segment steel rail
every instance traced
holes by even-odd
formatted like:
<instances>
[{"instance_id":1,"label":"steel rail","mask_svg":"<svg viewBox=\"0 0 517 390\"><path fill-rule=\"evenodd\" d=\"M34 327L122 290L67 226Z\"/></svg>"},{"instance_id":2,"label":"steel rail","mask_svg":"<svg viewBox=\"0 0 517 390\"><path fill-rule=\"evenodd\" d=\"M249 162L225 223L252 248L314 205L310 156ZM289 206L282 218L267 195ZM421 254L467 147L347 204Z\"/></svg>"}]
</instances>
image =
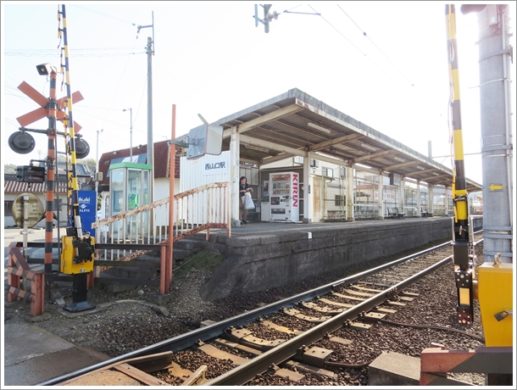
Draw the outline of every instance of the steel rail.
<instances>
[{"instance_id":1,"label":"steel rail","mask_svg":"<svg viewBox=\"0 0 517 390\"><path fill-rule=\"evenodd\" d=\"M451 244L451 240L443 243L392 261L387 263L355 274L324 285L272 303L240 314L210 325L206 327L200 328L142 348L63 375L52 378L39 384L38 386L53 385L78 376L126 359L132 358L146 354L168 351L176 351L185 349L197 343L199 340L204 341L214 338L224 333L225 330L231 326L241 326L249 323L259 318L275 312L284 307L292 306L301 301L308 300L318 296L326 294L334 290L337 286L352 283L364 277L395 265L429 253L447 246ZM395 285L389 292L396 291L398 285Z\"/></svg>"},{"instance_id":2,"label":"steel rail","mask_svg":"<svg viewBox=\"0 0 517 390\"><path fill-rule=\"evenodd\" d=\"M451 255L406 279L394 285L336 316L281 344L249 361L249 363L240 366L224 374L205 383L206 386L243 385L256 376L270 368L272 364L279 364L295 355L302 346L307 346L323 338L325 335L338 329L347 321L359 316L362 313L371 310L386 300L394 291L403 288L436 269L452 259Z\"/></svg>"}]
</instances>

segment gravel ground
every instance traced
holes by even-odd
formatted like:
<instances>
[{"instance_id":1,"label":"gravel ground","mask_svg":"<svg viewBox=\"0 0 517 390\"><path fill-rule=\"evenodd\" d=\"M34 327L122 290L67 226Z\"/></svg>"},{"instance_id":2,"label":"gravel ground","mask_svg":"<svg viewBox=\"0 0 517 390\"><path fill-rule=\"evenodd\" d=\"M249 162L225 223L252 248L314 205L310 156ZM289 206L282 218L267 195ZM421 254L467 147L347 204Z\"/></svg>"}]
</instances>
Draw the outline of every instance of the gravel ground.
<instances>
[{"instance_id":1,"label":"gravel ground","mask_svg":"<svg viewBox=\"0 0 517 390\"><path fill-rule=\"evenodd\" d=\"M390 321L407 324L417 324L422 327L416 328L375 322L369 330L359 330L348 327L343 327L332 334L352 341L351 345L343 345L324 339L314 345L335 351L329 357L329 361L361 366L356 368L343 368L338 371L338 380L322 379L316 376L304 373L304 378L297 383L274 375L274 370L269 370L248 384L251 385L368 385L367 365L384 351L393 351L415 357L419 357L423 349L439 344L448 349L464 350L473 349L482 345L479 340L482 336L479 311L477 303L475 309L475 322L470 328L463 328L456 323L456 294L452 266L445 266L411 286L411 290L417 290L421 295L395 313L384 317ZM454 375L456 379L477 385L485 385L485 376L477 374ZM288 326L301 321L296 319L292 322L284 320L282 324ZM451 330L442 330L432 329L436 326L443 327ZM278 317L274 322L281 323ZM455 328L461 332L454 332Z\"/></svg>"},{"instance_id":2,"label":"gravel ground","mask_svg":"<svg viewBox=\"0 0 517 390\"><path fill-rule=\"evenodd\" d=\"M53 287L52 302L46 304L46 312L38 318L30 318L29 305L22 302L5 304L5 321L18 322L32 322L77 345L90 348L111 356L116 356L197 328L201 321L209 319L217 321L336 279L337 275L329 275L296 284L249 295L241 295L217 301L206 301L201 298L200 291L212 274L210 268L196 267L195 263L175 275L173 291L165 296L158 296L158 279L152 280L147 284L119 294L113 294L97 288L89 290L89 300L98 306L94 311L72 315L63 311L59 301L63 298L68 301L71 294L70 286ZM447 348L473 348L480 345L479 341L459 334L427 329L416 329L378 323L366 332L343 328L335 334L341 337L350 339L356 331L361 342L356 342L350 347L333 344L331 349L344 348L349 362L363 363L372 360L383 350L390 350L416 356L432 343L442 344ZM439 272L429 275L416 285L421 295L404 308L386 318L392 321L445 326L460 329L455 320L456 295L452 267L443 267ZM355 385L367 383L367 369L341 369L337 380L331 385ZM270 319L278 323L302 330L311 327L306 321L295 319L291 322L276 321L274 316ZM274 378L260 383L275 384L296 384L274 376L271 370L262 375ZM466 332L478 336L482 336L478 310L476 309L476 323ZM302 384L322 384L317 377L307 374ZM205 364L209 364L210 378L213 374L210 366L222 368L226 363L214 364L213 358L206 358ZM186 360L178 361L181 365L194 371L197 367L188 365L188 353L184 351ZM289 336L273 331L268 333L275 338L288 338ZM267 331L257 336L267 338ZM312 313L318 317L324 314ZM169 383L177 383L170 378Z\"/></svg>"},{"instance_id":3,"label":"gravel ground","mask_svg":"<svg viewBox=\"0 0 517 390\"><path fill-rule=\"evenodd\" d=\"M329 282L336 279L336 275L327 275L299 283L248 295L239 295L215 301L206 301L201 298L200 292L211 276L211 268L205 260L219 256L211 252L197 253L197 258L181 267L181 272L175 273L172 293L162 296L158 294L159 280L157 276L145 285L138 286L128 291L117 293L111 293L98 286L88 291L88 301L96 305L95 310L74 314L66 312L62 309L64 302L71 302L71 283L58 282L52 283L51 298L46 300L45 313L41 316L32 318L30 314L30 305L23 302L4 303L5 321L37 323L37 325L77 345L95 350L111 356L117 356L188 331L199 327L201 322L205 320L218 321L257 307Z\"/></svg>"}]
</instances>

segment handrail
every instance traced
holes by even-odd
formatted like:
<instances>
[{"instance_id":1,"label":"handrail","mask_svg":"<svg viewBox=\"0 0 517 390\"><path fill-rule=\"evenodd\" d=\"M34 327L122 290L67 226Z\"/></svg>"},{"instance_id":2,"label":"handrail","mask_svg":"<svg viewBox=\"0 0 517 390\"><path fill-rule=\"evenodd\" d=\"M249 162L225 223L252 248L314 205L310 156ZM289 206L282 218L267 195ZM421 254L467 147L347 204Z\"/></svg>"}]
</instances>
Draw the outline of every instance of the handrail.
<instances>
[{"instance_id":1,"label":"handrail","mask_svg":"<svg viewBox=\"0 0 517 390\"><path fill-rule=\"evenodd\" d=\"M131 216L136 215L144 211L150 210L167 204L169 203L169 198L167 197L139 207L126 212L122 212L114 216L103 219L93 223L91 227L96 228L105 225L107 225L127 217ZM215 182L200 186L193 189L176 194L173 199L177 200L198 193L211 188L223 188L228 187L228 182Z\"/></svg>"},{"instance_id":2,"label":"handrail","mask_svg":"<svg viewBox=\"0 0 517 390\"><path fill-rule=\"evenodd\" d=\"M169 197L155 201L151 203L98 221L91 226L97 229L97 244L114 244L119 245L121 249L104 249L102 258L106 260L117 260L128 261L142 254L131 251L131 245L138 244L154 245L168 241L170 229L173 229L173 242L204 231L208 240L211 228L219 228L226 229L228 236L231 236L230 196L231 198L230 186L229 182L214 182L174 195L174 220L169 222Z\"/></svg>"}]
</instances>

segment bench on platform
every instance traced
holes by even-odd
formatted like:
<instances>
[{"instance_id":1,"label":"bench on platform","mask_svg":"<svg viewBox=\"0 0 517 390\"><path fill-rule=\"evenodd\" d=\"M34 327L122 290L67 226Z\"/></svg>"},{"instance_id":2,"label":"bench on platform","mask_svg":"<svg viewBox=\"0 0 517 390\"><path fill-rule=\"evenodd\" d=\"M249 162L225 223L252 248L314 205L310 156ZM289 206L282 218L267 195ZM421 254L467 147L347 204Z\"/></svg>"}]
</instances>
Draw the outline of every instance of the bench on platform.
<instances>
[{"instance_id":1,"label":"bench on platform","mask_svg":"<svg viewBox=\"0 0 517 390\"><path fill-rule=\"evenodd\" d=\"M406 215L405 214L398 211L400 210L396 207L392 208L387 208L388 219L389 218L402 218Z\"/></svg>"}]
</instances>

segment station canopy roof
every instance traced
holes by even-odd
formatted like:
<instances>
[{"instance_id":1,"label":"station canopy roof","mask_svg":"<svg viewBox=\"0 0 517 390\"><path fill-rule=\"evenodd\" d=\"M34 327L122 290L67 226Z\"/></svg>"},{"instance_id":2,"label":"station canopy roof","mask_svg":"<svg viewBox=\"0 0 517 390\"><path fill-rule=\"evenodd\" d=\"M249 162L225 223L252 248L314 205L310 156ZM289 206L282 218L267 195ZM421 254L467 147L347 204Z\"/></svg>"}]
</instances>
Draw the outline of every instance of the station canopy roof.
<instances>
[{"instance_id":1,"label":"station canopy roof","mask_svg":"<svg viewBox=\"0 0 517 390\"><path fill-rule=\"evenodd\" d=\"M220 125L224 128L224 148L228 150L232 128L237 127L240 137L240 157L264 164L294 156L305 156L307 151L314 153L312 158L341 165L369 168L386 174L393 173L434 185L451 186L453 173L451 169L430 159L424 155L414 150L297 89L292 89L283 94L218 120L215 124ZM467 191L481 191L481 184L467 179Z\"/></svg>"}]
</instances>

